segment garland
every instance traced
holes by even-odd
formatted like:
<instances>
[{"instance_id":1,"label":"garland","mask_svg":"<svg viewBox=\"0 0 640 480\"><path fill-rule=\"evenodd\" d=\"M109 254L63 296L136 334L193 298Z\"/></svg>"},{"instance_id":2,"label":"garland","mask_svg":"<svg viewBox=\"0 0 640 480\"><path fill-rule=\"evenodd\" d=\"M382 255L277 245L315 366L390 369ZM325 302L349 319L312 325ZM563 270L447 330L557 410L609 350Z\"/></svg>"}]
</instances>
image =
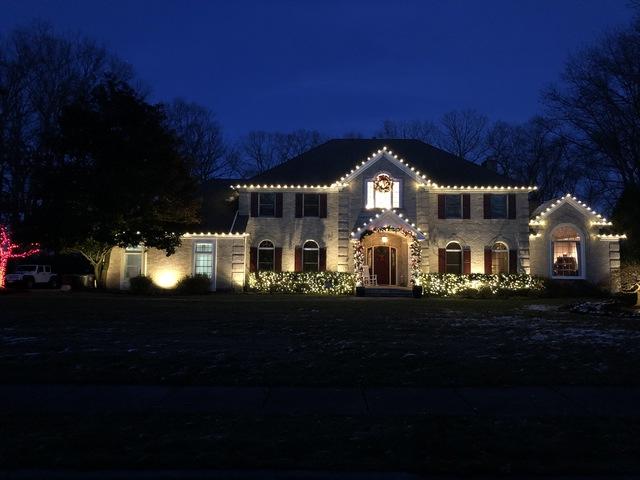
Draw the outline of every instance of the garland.
<instances>
[{"instance_id":1,"label":"garland","mask_svg":"<svg viewBox=\"0 0 640 480\"><path fill-rule=\"evenodd\" d=\"M364 237L377 232L389 232L401 234L410 242L409 246L410 254L410 276L412 285L420 285L421 263L421 248L420 243L412 232L398 227L388 226L378 227L363 232L359 240L354 243L354 267L358 284L362 285L364 281L363 274L363 268L365 264L365 257L363 241Z\"/></svg>"}]
</instances>

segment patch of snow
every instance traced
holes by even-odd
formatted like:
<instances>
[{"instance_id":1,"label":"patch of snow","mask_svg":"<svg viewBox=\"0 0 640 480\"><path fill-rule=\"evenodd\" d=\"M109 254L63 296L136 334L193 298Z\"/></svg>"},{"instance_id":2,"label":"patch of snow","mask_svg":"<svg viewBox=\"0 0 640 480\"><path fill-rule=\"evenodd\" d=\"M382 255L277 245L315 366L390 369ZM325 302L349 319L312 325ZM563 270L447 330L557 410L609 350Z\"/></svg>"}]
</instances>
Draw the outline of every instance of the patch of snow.
<instances>
[{"instance_id":1,"label":"patch of snow","mask_svg":"<svg viewBox=\"0 0 640 480\"><path fill-rule=\"evenodd\" d=\"M558 307L552 305L538 304L531 304L525 306L526 311L527 310L534 311L543 311L541 312L556 310L557 308Z\"/></svg>"}]
</instances>

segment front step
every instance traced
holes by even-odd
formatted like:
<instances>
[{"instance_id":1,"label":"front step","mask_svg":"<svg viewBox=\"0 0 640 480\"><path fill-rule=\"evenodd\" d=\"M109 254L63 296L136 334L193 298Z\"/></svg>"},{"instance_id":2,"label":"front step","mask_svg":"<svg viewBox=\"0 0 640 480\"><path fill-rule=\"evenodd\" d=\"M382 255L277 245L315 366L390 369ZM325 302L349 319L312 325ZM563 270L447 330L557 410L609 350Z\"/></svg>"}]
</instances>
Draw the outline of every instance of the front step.
<instances>
[{"instance_id":1,"label":"front step","mask_svg":"<svg viewBox=\"0 0 640 480\"><path fill-rule=\"evenodd\" d=\"M404 298L412 297L413 295L412 289L407 288L381 287L366 287L364 296L369 297L406 297Z\"/></svg>"}]
</instances>

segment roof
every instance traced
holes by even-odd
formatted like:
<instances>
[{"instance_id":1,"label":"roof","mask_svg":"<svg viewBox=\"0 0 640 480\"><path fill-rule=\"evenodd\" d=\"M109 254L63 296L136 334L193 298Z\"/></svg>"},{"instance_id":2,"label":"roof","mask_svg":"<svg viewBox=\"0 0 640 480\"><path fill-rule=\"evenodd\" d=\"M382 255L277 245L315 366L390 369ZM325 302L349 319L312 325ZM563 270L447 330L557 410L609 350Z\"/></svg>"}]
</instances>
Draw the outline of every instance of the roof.
<instances>
[{"instance_id":1,"label":"roof","mask_svg":"<svg viewBox=\"0 0 640 480\"><path fill-rule=\"evenodd\" d=\"M331 184L335 182L372 154L385 146L407 162L411 166L425 174L429 180L441 185L520 185L520 183L509 179L487 168L463 159L443 150L418 140L394 139L333 139L322 144L271 169L250 179L250 181L257 183L312 184Z\"/></svg>"}]
</instances>

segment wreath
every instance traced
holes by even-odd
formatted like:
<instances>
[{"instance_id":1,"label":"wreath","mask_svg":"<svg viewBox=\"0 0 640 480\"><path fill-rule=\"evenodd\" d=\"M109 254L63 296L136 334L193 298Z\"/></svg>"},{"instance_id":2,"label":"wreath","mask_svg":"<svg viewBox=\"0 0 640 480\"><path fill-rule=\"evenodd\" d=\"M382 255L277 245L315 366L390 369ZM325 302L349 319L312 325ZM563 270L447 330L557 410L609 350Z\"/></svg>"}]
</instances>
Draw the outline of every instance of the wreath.
<instances>
[{"instance_id":1,"label":"wreath","mask_svg":"<svg viewBox=\"0 0 640 480\"><path fill-rule=\"evenodd\" d=\"M392 190L393 182L390 177L386 174L379 174L374 180L374 190L378 192L384 193L388 193Z\"/></svg>"}]
</instances>

